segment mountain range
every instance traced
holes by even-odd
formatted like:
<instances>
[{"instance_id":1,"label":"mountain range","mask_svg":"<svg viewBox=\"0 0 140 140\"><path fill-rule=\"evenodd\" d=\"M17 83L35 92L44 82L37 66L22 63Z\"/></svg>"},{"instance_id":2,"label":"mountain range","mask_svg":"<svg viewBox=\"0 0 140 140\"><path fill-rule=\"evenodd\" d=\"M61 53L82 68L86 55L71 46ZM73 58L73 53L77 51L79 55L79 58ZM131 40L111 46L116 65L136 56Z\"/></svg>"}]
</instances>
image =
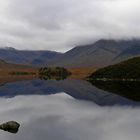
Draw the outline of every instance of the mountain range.
<instances>
[{"instance_id":1,"label":"mountain range","mask_svg":"<svg viewBox=\"0 0 140 140\"><path fill-rule=\"evenodd\" d=\"M62 53L51 51L39 51L17 50L13 48L1 48L0 51L0 59L4 60L11 63L22 64L30 65L43 66L47 65L49 66L53 66L74 67L94 67L98 68L117 63L122 61L136 56L140 56L140 39L126 40L109 40L101 39L92 44L74 47L74 48L64 53Z\"/></svg>"},{"instance_id":2,"label":"mountain range","mask_svg":"<svg viewBox=\"0 0 140 140\"><path fill-rule=\"evenodd\" d=\"M20 64L31 65L43 65L48 63L57 57L58 57L62 54L60 53L59 53L51 51L39 51L23 50L17 50L13 48L9 47L4 47L6 48L0 48L0 59L10 63Z\"/></svg>"}]
</instances>

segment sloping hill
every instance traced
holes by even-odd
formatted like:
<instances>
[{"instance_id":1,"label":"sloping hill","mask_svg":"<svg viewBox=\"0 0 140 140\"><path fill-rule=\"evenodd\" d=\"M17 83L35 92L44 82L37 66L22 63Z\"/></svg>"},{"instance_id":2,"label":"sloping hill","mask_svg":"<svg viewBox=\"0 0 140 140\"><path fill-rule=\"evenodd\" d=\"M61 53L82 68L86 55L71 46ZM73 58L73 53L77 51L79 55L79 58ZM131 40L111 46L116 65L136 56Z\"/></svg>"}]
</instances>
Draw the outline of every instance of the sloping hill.
<instances>
[{"instance_id":1,"label":"sloping hill","mask_svg":"<svg viewBox=\"0 0 140 140\"><path fill-rule=\"evenodd\" d=\"M115 65L112 65L98 70L91 75L90 78L96 79L97 78L102 78L117 79L140 79L140 57L136 57L131 59L130 59L126 61L124 61Z\"/></svg>"},{"instance_id":2,"label":"sloping hill","mask_svg":"<svg viewBox=\"0 0 140 140\"><path fill-rule=\"evenodd\" d=\"M135 56L140 56L140 45L135 45L137 46L133 46L129 47L121 53L115 58L114 59L114 60L112 61L117 62L128 59L129 58L131 58Z\"/></svg>"},{"instance_id":3,"label":"sloping hill","mask_svg":"<svg viewBox=\"0 0 140 140\"><path fill-rule=\"evenodd\" d=\"M6 48L1 48L0 51L0 59L5 60L6 62L19 64L38 65L44 65L48 63L50 63L50 59L51 61L54 59L55 59L61 55L61 53L59 53L51 51L35 51L21 50L17 50L13 48L9 48L10 47Z\"/></svg>"},{"instance_id":4,"label":"sloping hill","mask_svg":"<svg viewBox=\"0 0 140 140\"><path fill-rule=\"evenodd\" d=\"M67 52L61 56L55 61L54 65L57 65L65 67L101 67L116 63L134 56L140 55L140 51L135 50L140 48L140 40L117 40L119 41L113 40L100 40L90 45L88 45L76 47L71 50ZM126 52L130 52L130 55L126 55ZM137 48L135 47L136 45L137 47Z\"/></svg>"},{"instance_id":5,"label":"sloping hill","mask_svg":"<svg viewBox=\"0 0 140 140\"><path fill-rule=\"evenodd\" d=\"M2 60L0 60L0 77L3 77L4 75L4 77L8 75L14 73L12 72L17 73L22 73L20 74L24 73L27 73L32 75L37 74L38 70L38 68L29 66L16 64L8 63Z\"/></svg>"},{"instance_id":6,"label":"sloping hill","mask_svg":"<svg viewBox=\"0 0 140 140\"><path fill-rule=\"evenodd\" d=\"M102 67L120 62L136 56L140 56L140 40L106 40L102 39L92 44L81 46L76 47L65 53L60 53L49 51L31 51L23 50L25 51L17 50L13 48L0 49L0 59L2 59L8 62L12 63L21 64L42 66L46 65L53 66L57 66L70 68L91 67L99 68Z\"/></svg>"}]
</instances>

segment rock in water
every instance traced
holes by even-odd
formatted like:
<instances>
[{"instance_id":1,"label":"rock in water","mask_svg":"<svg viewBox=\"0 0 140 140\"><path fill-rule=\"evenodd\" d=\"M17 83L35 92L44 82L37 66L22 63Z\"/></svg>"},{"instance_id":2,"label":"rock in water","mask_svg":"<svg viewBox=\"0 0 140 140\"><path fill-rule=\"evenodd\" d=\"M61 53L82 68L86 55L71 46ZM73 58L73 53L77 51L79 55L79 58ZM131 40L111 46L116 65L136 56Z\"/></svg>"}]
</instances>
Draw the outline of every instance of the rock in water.
<instances>
[{"instance_id":1,"label":"rock in water","mask_svg":"<svg viewBox=\"0 0 140 140\"><path fill-rule=\"evenodd\" d=\"M17 133L20 126L20 124L14 121L11 121L4 123L0 125L0 129L5 130L3 131L7 131L13 133Z\"/></svg>"}]
</instances>

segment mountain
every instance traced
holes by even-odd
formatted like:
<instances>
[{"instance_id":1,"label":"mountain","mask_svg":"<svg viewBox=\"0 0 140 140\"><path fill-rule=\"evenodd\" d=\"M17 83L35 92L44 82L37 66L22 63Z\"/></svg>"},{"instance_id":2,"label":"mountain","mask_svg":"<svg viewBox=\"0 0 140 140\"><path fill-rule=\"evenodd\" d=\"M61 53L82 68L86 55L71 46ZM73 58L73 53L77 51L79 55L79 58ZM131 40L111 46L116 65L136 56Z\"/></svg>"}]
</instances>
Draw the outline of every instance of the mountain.
<instances>
[{"instance_id":1,"label":"mountain","mask_svg":"<svg viewBox=\"0 0 140 140\"><path fill-rule=\"evenodd\" d=\"M50 63L50 59L52 61L54 59L55 59L61 55L61 53L59 53L51 51L39 51L17 50L13 48L9 47L4 47L6 48L0 48L0 59L5 60L6 62L18 64L34 65L44 65Z\"/></svg>"},{"instance_id":2,"label":"mountain","mask_svg":"<svg viewBox=\"0 0 140 140\"><path fill-rule=\"evenodd\" d=\"M101 67L116 63L129 58L140 55L140 40L100 40L90 45L80 46L76 47L60 56L56 61L53 65L57 65L65 67Z\"/></svg>"},{"instance_id":3,"label":"mountain","mask_svg":"<svg viewBox=\"0 0 140 140\"><path fill-rule=\"evenodd\" d=\"M0 65L5 64L7 63L3 60L0 60Z\"/></svg>"},{"instance_id":4,"label":"mountain","mask_svg":"<svg viewBox=\"0 0 140 140\"><path fill-rule=\"evenodd\" d=\"M138 79L139 81L140 77L140 57L136 57L131 59L130 59L126 61L124 61L120 63L113 65L103 68L100 69L93 73L90 77L92 79L102 78L115 79Z\"/></svg>"},{"instance_id":5,"label":"mountain","mask_svg":"<svg viewBox=\"0 0 140 140\"><path fill-rule=\"evenodd\" d=\"M9 47L8 47L0 49L0 59L2 59L8 62L12 63L41 66L47 65L50 66L57 66L70 68L81 67L93 67L98 68L117 63L132 57L139 56L140 54L140 41L139 39L127 40L108 40L103 39L91 44L82 46L78 46L64 53L60 53L51 51L37 51L17 50L13 48Z\"/></svg>"},{"instance_id":6,"label":"mountain","mask_svg":"<svg viewBox=\"0 0 140 140\"><path fill-rule=\"evenodd\" d=\"M115 58L114 57L114 61L118 62L119 61L125 60L132 57L136 56L140 56L140 45L136 44L138 45L136 45L129 47L121 53Z\"/></svg>"}]
</instances>

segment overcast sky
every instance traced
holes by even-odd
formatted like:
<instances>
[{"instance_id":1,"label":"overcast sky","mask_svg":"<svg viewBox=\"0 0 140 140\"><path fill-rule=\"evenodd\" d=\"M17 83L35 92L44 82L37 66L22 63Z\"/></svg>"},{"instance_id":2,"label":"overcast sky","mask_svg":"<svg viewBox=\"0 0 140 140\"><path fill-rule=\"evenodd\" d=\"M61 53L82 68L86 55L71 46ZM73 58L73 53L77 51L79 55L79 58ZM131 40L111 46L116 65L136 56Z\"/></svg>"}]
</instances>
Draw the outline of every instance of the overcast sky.
<instances>
[{"instance_id":1,"label":"overcast sky","mask_svg":"<svg viewBox=\"0 0 140 140\"><path fill-rule=\"evenodd\" d=\"M93 42L101 38L136 38L140 37L140 0L0 0L0 46L9 46L14 47L18 49L44 49L49 50L64 51L68 50L77 45L88 44Z\"/></svg>"}]
</instances>

